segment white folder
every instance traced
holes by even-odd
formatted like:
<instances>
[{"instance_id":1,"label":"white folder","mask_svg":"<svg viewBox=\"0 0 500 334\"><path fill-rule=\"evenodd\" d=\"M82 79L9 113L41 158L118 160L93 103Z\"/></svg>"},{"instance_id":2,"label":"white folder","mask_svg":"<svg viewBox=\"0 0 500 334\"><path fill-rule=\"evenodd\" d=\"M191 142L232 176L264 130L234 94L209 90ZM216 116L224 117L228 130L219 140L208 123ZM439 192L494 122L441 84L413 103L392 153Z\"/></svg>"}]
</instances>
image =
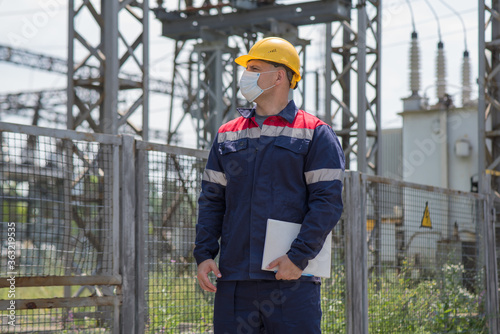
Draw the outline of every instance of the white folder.
<instances>
[{"instance_id":1,"label":"white folder","mask_svg":"<svg viewBox=\"0 0 500 334\"><path fill-rule=\"evenodd\" d=\"M286 254L289 250L292 243L300 232L301 224L282 221L272 219L268 219L265 240L262 264L261 270L271 271L275 271L279 268L275 267L270 269L266 268L272 261ZM330 278L331 274L331 252L332 232L330 232L327 237L321 250L315 258L309 261L308 266L303 270L303 275L305 275Z\"/></svg>"}]
</instances>

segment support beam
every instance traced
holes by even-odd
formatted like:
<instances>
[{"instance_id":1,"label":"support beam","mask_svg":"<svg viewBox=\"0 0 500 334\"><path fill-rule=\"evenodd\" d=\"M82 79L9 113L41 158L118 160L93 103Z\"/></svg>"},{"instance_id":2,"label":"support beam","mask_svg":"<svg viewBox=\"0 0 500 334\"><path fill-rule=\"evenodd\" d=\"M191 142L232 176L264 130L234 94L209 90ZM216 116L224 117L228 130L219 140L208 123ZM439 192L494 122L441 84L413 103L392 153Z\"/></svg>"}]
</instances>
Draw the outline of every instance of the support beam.
<instances>
[{"instance_id":1,"label":"support beam","mask_svg":"<svg viewBox=\"0 0 500 334\"><path fill-rule=\"evenodd\" d=\"M136 288L139 275L136 275L136 255L137 251L136 246L136 217L140 214L136 208L136 186L135 182L129 182L136 177L136 172L135 163L136 159L135 140L130 136L123 136L123 142L121 152L121 175L120 182L122 185L120 199L121 232L120 241L121 248L120 249L120 272L123 282L121 287L123 296L122 299L121 312L120 333L133 332L140 332L136 326L137 316L137 292Z\"/></svg>"},{"instance_id":2,"label":"support beam","mask_svg":"<svg viewBox=\"0 0 500 334\"><path fill-rule=\"evenodd\" d=\"M346 231L345 238L346 246L346 263L345 268L347 289L346 302L346 333L351 334L368 334L368 279L367 256L368 252L366 238L366 180L364 176L358 172L347 172L344 182L346 202L350 203L347 209L344 222Z\"/></svg>"},{"instance_id":3,"label":"support beam","mask_svg":"<svg viewBox=\"0 0 500 334\"><path fill-rule=\"evenodd\" d=\"M41 277L16 277L16 287L29 287L52 286L60 286L83 285L122 285L122 278L119 276L43 276ZM0 280L0 288L7 288L10 286L10 282L4 279Z\"/></svg>"},{"instance_id":4,"label":"support beam","mask_svg":"<svg viewBox=\"0 0 500 334\"><path fill-rule=\"evenodd\" d=\"M378 162L382 159L378 144L381 134L381 98L381 67L381 1L367 0L358 0L356 7L358 19L357 29L351 25L350 20L332 24L331 38L327 35L327 48L330 47L330 62L326 68L331 68L331 74L326 76L326 83L332 83L325 100L325 114L332 117L331 123L341 140L342 146L346 154L346 169L354 169L376 175L379 173ZM357 111L352 108L351 79L357 75L357 86L356 99ZM352 164L357 163L357 167Z\"/></svg>"},{"instance_id":5,"label":"support beam","mask_svg":"<svg viewBox=\"0 0 500 334\"><path fill-rule=\"evenodd\" d=\"M85 122L96 132L115 134L120 133L119 128L135 115L141 112L142 124L137 131L145 141L149 138L149 91L148 87L149 73L149 5L149 1L116 0L95 2L76 0L70 0L69 7L68 62L68 81L67 126L71 129L79 128ZM96 26L100 28L100 39L97 45L93 45L91 36L86 36L88 30L77 26L78 18L86 14L95 21ZM95 90L99 95L98 104L89 104L82 101L78 88L85 90ZM86 78L79 74L79 70L82 66L97 67L99 71L98 77ZM127 66L138 68L141 75L134 78L126 77L123 70ZM131 99L126 103L119 103L118 98L118 92L125 89ZM75 48L77 42L86 49L83 57L76 59ZM119 19L125 21L127 26L137 24L139 29L120 29ZM167 90L168 84L162 86ZM121 114L118 110L125 110Z\"/></svg>"},{"instance_id":6,"label":"support beam","mask_svg":"<svg viewBox=\"0 0 500 334\"><path fill-rule=\"evenodd\" d=\"M66 75L68 74L68 61L65 59L32 52L32 51L10 47L5 45L0 45L0 61L44 71ZM122 72L119 79L120 90L140 88L141 75L126 72ZM100 71L98 67L86 64L78 67L77 73L82 81L95 82L100 76ZM166 81L154 78L150 78L149 83L149 91L162 94L171 94L170 87L171 83Z\"/></svg>"},{"instance_id":7,"label":"support beam","mask_svg":"<svg viewBox=\"0 0 500 334\"><path fill-rule=\"evenodd\" d=\"M483 219L481 227L482 231L485 262L484 266L485 270L485 283L486 293L485 291L486 308L485 312L489 330L489 333L498 333L500 329L499 316L498 312L499 308L498 279L497 256L496 252L497 246L496 241L495 224L496 220L495 213L495 196L492 188L491 175L486 174L482 176L483 185L479 187L484 191L483 194L485 195L484 206Z\"/></svg>"},{"instance_id":8,"label":"support beam","mask_svg":"<svg viewBox=\"0 0 500 334\"><path fill-rule=\"evenodd\" d=\"M363 173L367 173L366 146L366 111L367 107L366 96L366 86L367 82L366 65L366 39L367 23L366 0L358 0L357 11L358 9L358 14L357 57L356 55L357 63L357 71L358 77L357 88L358 86L357 95L358 123L357 122L358 132L357 159L357 170Z\"/></svg>"},{"instance_id":9,"label":"support beam","mask_svg":"<svg viewBox=\"0 0 500 334\"><path fill-rule=\"evenodd\" d=\"M91 297L67 298L51 298L41 299L15 300L16 310L37 309L69 308L82 307L109 306L113 306L116 302L121 303L121 296L104 296L102 297L96 296ZM10 300L0 300L0 307L3 309L8 309Z\"/></svg>"},{"instance_id":10,"label":"support beam","mask_svg":"<svg viewBox=\"0 0 500 334\"><path fill-rule=\"evenodd\" d=\"M60 89L26 92L10 94L0 95L0 116L4 115L19 116L33 119L34 115L34 110L37 109L39 118L47 123L52 127L58 128L62 128L66 127L66 112L63 108L67 105L67 93L65 88ZM95 104L100 97L98 93L93 90L85 90L78 88L83 104ZM142 128L138 128L132 121L127 118L122 119L127 125L127 127L122 127L119 133L124 134L137 135L142 136ZM150 129L150 137L166 142L167 140L167 133L163 130L154 130ZM120 104L124 103L126 94L123 91L118 100ZM76 124L80 125L83 121L77 120ZM120 110L118 114L122 115L125 113ZM89 131L87 128L79 128L82 130Z\"/></svg>"},{"instance_id":11,"label":"support beam","mask_svg":"<svg viewBox=\"0 0 500 334\"><path fill-rule=\"evenodd\" d=\"M190 111L191 115L198 119L200 125L197 127L198 137L197 147L202 148L208 148L214 139L219 127L229 118L224 117L229 114L232 118L231 108L236 100L236 91L233 86L237 73L234 63L236 57L237 49L227 47L227 39L212 40L205 38L202 42L194 46L194 51L191 58L198 60L191 77L196 79L192 87L196 98ZM231 78L229 81L227 75Z\"/></svg>"},{"instance_id":12,"label":"support beam","mask_svg":"<svg viewBox=\"0 0 500 334\"><path fill-rule=\"evenodd\" d=\"M482 193L484 184L482 179L486 168L494 163L500 156L500 70L500 42L500 17L497 15L500 10L500 0L491 0L491 6L486 6L484 0L479 0L478 13L478 53L479 66L478 93L478 161L479 191ZM493 189L497 191L500 189L500 177L492 177ZM500 166L495 166L495 170L500 172Z\"/></svg>"},{"instance_id":13,"label":"support beam","mask_svg":"<svg viewBox=\"0 0 500 334\"><path fill-rule=\"evenodd\" d=\"M67 62L66 60L55 57L39 54L26 50L14 48L4 45L0 45L0 61L7 62L14 64L32 68L56 73L65 74L67 73Z\"/></svg>"},{"instance_id":14,"label":"support beam","mask_svg":"<svg viewBox=\"0 0 500 334\"><path fill-rule=\"evenodd\" d=\"M157 18L163 23L162 34L167 37L179 40L183 40L200 38L202 28L208 28L229 35L239 35L245 32L260 31L262 32L271 30L271 24L269 18L279 18L280 21L287 22L297 26L323 23L347 19L350 11L350 7L346 5L345 1L335 0L323 0L319 1L306 2L290 5L279 5L259 7L251 10L241 10L235 9L226 13L202 16L198 15L187 15L181 11L173 11L169 12L162 8L154 9Z\"/></svg>"},{"instance_id":15,"label":"support beam","mask_svg":"<svg viewBox=\"0 0 500 334\"><path fill-rule=\"evenodd\" d=\"M236 107L245 105L246 101L237 98L237 79L241 70L234 63L234 59L237 55L247 53L256 40L269 36L278 36L286 39L295 45L302 59L302 66L303 79L290 97L295 99L300 108L308 108L305 104L306 70L306 47L309 41L298 38L298 26L350 19L351 3L338 0L322 0L289 5L281 5L269 4L242 8L240 4L225 4L219 8L190 8L186 2L186 9L172 9L158 8L154 10L157 17L163 24L163 35L177 40L173 68L172 89L175 96L180 92L186 94L182 100L172 97L168 127L170 136L175 135L181 124L191 119L197 134L197 148L206 148L210 145L219 126L224 122L236 116ZM179 55L188 51L193 50L189 59L182 62ZM172 114L176 105L184 107L183 113ZM201 39L201 43L193 44L192 39Z\"/></svg>"}]
</instances>

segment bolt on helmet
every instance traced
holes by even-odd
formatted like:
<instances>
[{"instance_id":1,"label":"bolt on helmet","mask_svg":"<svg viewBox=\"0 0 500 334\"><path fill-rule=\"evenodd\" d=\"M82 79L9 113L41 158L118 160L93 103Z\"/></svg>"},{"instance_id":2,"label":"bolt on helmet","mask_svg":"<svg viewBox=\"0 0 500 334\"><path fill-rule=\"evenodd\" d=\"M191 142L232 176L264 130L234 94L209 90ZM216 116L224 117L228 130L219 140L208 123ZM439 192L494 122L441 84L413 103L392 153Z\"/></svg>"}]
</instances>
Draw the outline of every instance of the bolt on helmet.
<instances>
[{"instance_id":1,"label":"bolt on helmet","mask_svg":"<svg viewBox=\"0 0 500 334\"><path fill-rule=\"evenodd\" d=\"M301 79L300 70L300 59L298 53L293 45L286 40L278 37L267 37L255 43L247 54L234 59L236 63L246 68L248 62L251 60L260 60L282 64L287 67L294 73L290 84L290 88L295 89L298 83Z\"/></svg>"}]
</instances>

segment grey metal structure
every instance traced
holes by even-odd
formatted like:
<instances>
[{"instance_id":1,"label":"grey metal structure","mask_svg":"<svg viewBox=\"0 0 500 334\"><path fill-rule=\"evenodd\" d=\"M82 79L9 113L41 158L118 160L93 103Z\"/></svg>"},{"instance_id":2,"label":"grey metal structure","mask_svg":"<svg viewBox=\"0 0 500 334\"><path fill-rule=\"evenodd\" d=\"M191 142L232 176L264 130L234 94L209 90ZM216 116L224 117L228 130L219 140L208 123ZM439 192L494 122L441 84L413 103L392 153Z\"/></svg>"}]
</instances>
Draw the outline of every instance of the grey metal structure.
<instances>
[{"instance_id":1,"label":"grey metal structure","mask_svg":"<svg viewBox=\"0 0 500 334\"><path fill-rule=\"evenodd\" d=\"M479 170L479 187L485 185L481 178L483 170L487 170L498 177L494 177L493 186L496 190L500 189L500 141L500 91L499 87L500 81L500 18L497 16L500 9L500 1L496 0L487 1L485 0L479 0L478 10L479 16L478 20L479 38L478 54L479 64L479 80L478 111L479 159L478 172ZM487 37L487 33L492 34Z\"/></svg>"},{"instance_id":2,"label":"grey metal structure","mask_svg":"<svg viewBox=\"0 0 500 334\"><path fill-rule=\"evenodd\" d=\"M149 4L148 0L140 1L127 0L119 1L100 1L97 7L93 2L70 0L69 5L68 62L68 99L67 108L68 114L67 125L68 129L78 129L85 121L94 132L116 134L132 115L142 112L142 128L134 125L133 129L144 139L148 139L149 77ZM91 36L84 35L90 30L77 25L78 17L90 16L94 22L86 24L95 24L100 32L100 38L97 44L93 42ZM99 95L98 100L85 103L79 93L78 88L96 91ZM80 74L80 69L85 66L99 68L98 77L86 77ZM127 90L128 94L132 98L132 102L120 104L118 100L118 91ZM125 69L130 67L140 71L139 78L127 78L123 76ZM136 34L129 37L126 32L131 30L121 29L120 24L129 26L135 24L139 27L134 30ZM82 53L78 46L82 46L86 50Z\"/></svg>"},{"instance_id":3,"label":"grey metal structure","mask_svg":"<svg viewBox=\"0 0 500 334\"><path fill-rule=\"evenodd\" d=\"M0 115L10 115L30 119L32 124L35 122L44 121L47 126L61 129L66 128L67 122L67 115L66 111L67 101L67 92L65 88L51 90L29 91L20 93L6 94L0 94ZM165 142L168 140L167 132L163 130L153 129L149 129L150 138L156 141ZM97 100L97 92L90 90L80 90L83 101L93 101ZM127 119L128 127L123 127L119 134L129 134L137 137L137 133L133 130L134 124ZM81 130L92 131L87 127L82 127ZM177 142L176 136L171 141ZM119 102L123 102L122 98L119 98Z\"/></svg>"},{"instance_id":4,"label":"grey metal structure","mask_svg":"<svg viewBox=\"0 0 500 334\"><path fill-rule=\"evenodd\" d=\"M478 76L478 158L478 191L493 191L498 195L500 187L500 88L500 19L498 15L500 8L500 0L478 0L478 57L479 61ZM489 222L487 225L489 238L486 240L491 244L498 242L500 227L497 222L498 218L494 210L485 214ZM498 310L498 294L488 294L487 305ZM500 328L499 319L489 319L489 325L492 332L498 332ZM494 282L498 274L497 269L492 272L487 273L487 282ZM493 254L486 260L496 265L498 258ZM487 199L493 202L495 198L491 197ZM491 180L485 173L492 175Z\"/></svg>"},{"instance_id":5,"label":"grey metal structure","mask_svg":"<svg viewBox=\"0 0 500 334\"><path fill-rule=\"evenodd\" d=\"M55 57L44 55L39 54L26 50L14 48L4 45L0 45L0 61L8 62L19 65L24 66L30 67L36 69L65 74L67 73L67 61Z\"/></svg>"},{"instance_id":6,"label":"grey metal structure","mask_svg":"<svg viewBox=\"0 0 500 334\"><path fill-rule=\"evenodd\" d=\"M381 160L378 144L381 133L381 116L380 111L381 99L381 72L380 68L381 60L381 20L382 6L381 1L369 1L359 0L356 6L358 17L358 25L357 30L350 24L351 16L335 26L329 22L326 26L326 54L331 54L331 62L326 62L325 79L325 96L330 97L325 103L325 119L335 126L335 121L340 119L341 130L335 131L342 139L342 145L346 153L346 168L351 169L352 157L357 157L357 171L366 172L370 169L372 173L378 175L377 162ZM351 80L356 73L357 76L357 113L353 110L351 98ZM373 136L373 141L367 138Z\"/></svg>"},{"instance_id":7,"label":"grey metal structure","mask_svg":"<svg viewBox=\"0 0 500 334\"><path fill-rule=\"evenodd\" d=\"M27 117L32 117L32 112L29 110L34 110L38 108L42 108L47 110L51 110L53 115L47 115L49 121L53 120L56 124L62 121L65 121L65 114L63 120L60 119L60 112L54 109L58 106L66 105L66 89L58 89L56 90L35 91L9 94L0 94L0 112L3 114L9 114Z\"/></svg>"},{"instance_id":8,"label":"grey metal structure","mask_svg":"<svg viewBox=\"0 0 500 334\"><path fill-rule=\"evenodd\" d=\"M206 0L198 7L193 7L193 1L185 1L173 9L159 7L154 10L158 19L163 23L163 35L176 40L176 45L172 85L172 91L181 90L187 93L182 102L184 113L178 124L173 124L174 105L181 105L172 98L169 123L169 133L175 133L189 114L195 121L195 127L198 134L198 147L205 148L210 144L218 128L226 118L232 117L236 106L245 102L237 99L235 82L237 71L233 61L237 54L246 53L259 37L272 35L284 37L299 48L303 66L302 73L307 73L306 49L309 42L298 38L298 26L314 24L326 24L324 90L324 115L318 115L337 130L347 155L347 168L352 168L350 160L357 160L358 170L366 172L369 168L377 175L376 162L379 158L378 141L380 134L380 75L381 1L358 1L356 8L358 12L358 28L351 26L352 1L327 0L278 4L273 1L240 1L219 1L215 5ZM356 71L358 80L357 111L353 110L351 100L351 77ZM296 94L300 94L300 107L304 106L307 77L305 74ZM191 47L189 63L180 63L180 55ZM320 84L315 88L319 98ZM367 140L370 135L375 140ZM202 41L195 45L193 41Z\"/></svg>"},{"instance_id":9,"label":"grey metal structure","mask_svg":"<svg viewBox=\"0 0 500 334\"><path fill-rule=\"evenodd\" d=\"M10 46L0 45L0 61L2 61L25 67L30 67L34 69L67 75L68 73L68 61L64 59L37 53L27 50L9 47ZM156 78L150 78L149 83L149 91L164 94L170 94L170 83ZM100 75L100 71L98 67L87 64L78 68L78 76L90 79L98 79ZM121 78L122 84L126 84L126 80L131 81L138 81L142 80L141 75L125 72L121 72Z\"/></svg>"},{"instance_id":10,"label":"grey metal structure","mask_svg":"<svg viewBox=\"0 0 500 334\"><path fill-rule=\"evenodd\" d=\"M187 119L192 118L197 136L197 146L204 149L210 145L219 126L225 121L235 116L235 106L246 104L243 100L237 100L237 84L238 70L234 60L241 50L248 51L260 32L264 35L278 35L286 38L300 48L301 57L305 58L305 46L308 42L297 37L297 26L275 19L276 9L282 10L280 7L268 6L270 2L259 4L249 1L239 1L232 3L219 1L217 5L209 4L206 0L201 7L193 7L193 1L186 1L184 6L179 5L174 8L170 2L168 10L162 7L155 9L156 16L163 22L163 35L176 40L172 78L172 94L168 126L168 132L172 135L176 134L180 127L185 124ZM173 111L182 105L183 111L182 117L175 119ZM292 9L292 14L297 12L296 5ZM243 7L248 10L237 11ZM182 100L177 97L184 94ZM306 22L311 22L309 16ZM300 88L297 92L302 93Z\"/></svg>"},{"instance_id":11,"label":"grey metal structure","mask_svg":"<svg viewBox=\"0 0 500 334\"><path fill-rule=\"evenodd\" d=\"M144 139L148 139L148 92L165 93L171 95L167 142L170 142L190 117L197 133L197 146L203 148L209 146L220 124L234 116L235 107L246 102L237 98L236 78L239 74L233 59L239 54L246 52L260 35L275 35L284 37L297 46L303 61L302 73L307 74L306 50L309 41L298 38L298 27L302 25L326 23L324 90L324 103L316 108L325 111L320 117L335 127L347 154L347 167L352 169L351 160L357 160L358 170L363 171L370 169L377 175L376 161L379 160L378 139L380 135L380 20L381 2L359 0L356 6L359 18L357 30L367 32L360 34L351 25L351 1L326 0L280 5L272 1L239 0L235 1L218 1L215 5L208 1L180 1L175 10L167 10L161 7L153 9L163 24L163 35L176 40L171 84L161 80L150 79L147 72L148 28L147 15L140 15L148 10L147 4L124 0L113 5L102 1L100 10L92 3L71 1L69 13L69 61L0 45L0 60L68 75L67 127L73 129L80 128L96 132L117 133L120 127L127 129L127 133L134 132ZM75 18L89 13L101 30L101 41L95 46L75 26ZM140 23L142 33L129 45L118 25L118 13L124 13ZM303 75L303 80L294 94L300 95L300 107L304 107L306 98L305 89L309 75ZM352 110L351 77L357 72L357 111ZM132 74L124 70L128 60L139 68L142 75ZM142 111L142 127L132 124L131 116ZM76 55L75 42L84 47L85 53ZM132 101L124 102L118 93L125 91ZM316 102L320 97L320 80L316 79ZM119 42L124 51L120 57ZM43 96L55 95L48 92Z\"/></svg>"},{"instance_id":12,"label":"grey metal structure","mask_svg":"<svg viewBox=\"0 0 500 334\"><path fill-rule=\"evenodd\" d=\"M49 127L65 128L67 124L67 88L61 88L38 91L27 91L16 93L0 94L0 112L4 115L15 115L30 119L33 125L35 119L44 120ZM33 52L27 50L0 45L0 61L16 65L64 75L68 75L68 61L61 58ZM149 78L149 93L171 95L171 83L155 78ZM99 68L89 64L79 66L78 75L89 80L99 80L100 74ZM99 93L95 90L77 87L78 95L85 105L99 99ZM124 71L120 76L120 84L125 85L131 81L140 81L142 76ZM165 131L149 129L150 137L162 141L168 140ZM120 132L138 136L135 126L131 121L127 120L128 127L123 127ZM119 104L125 103L126 91L121 91L118 95ZM92 131L91 127L83 125L79 130Z\"/></svg>"}]
</instances>

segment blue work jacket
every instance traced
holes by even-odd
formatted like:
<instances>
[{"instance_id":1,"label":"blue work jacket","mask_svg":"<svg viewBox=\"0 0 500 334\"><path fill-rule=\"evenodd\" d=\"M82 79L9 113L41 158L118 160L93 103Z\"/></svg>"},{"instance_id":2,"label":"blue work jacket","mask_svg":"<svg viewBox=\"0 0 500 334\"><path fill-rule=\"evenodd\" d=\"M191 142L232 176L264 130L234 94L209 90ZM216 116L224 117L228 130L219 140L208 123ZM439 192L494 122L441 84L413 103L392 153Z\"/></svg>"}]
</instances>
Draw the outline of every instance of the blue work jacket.
<instances>
[{"instance_id":1,"label":"blue work jacket","mask_svg":"<svg viewBox=\"0 0 500 334\"><path fill-rule=\"evenodd\" d=\"M332 230L340 218L343 208L341 195L345 165L344 154L337 137L331 127L316 117L297 108L292 100L278 115L268 117L260 128L255 121L255 109L237 109L242 116L221 126L212 146L203 176L201 193L199 199L199 215L196 227L196 237L194 255L198 264L208 259L213 259L219 254L219 268L222 275L221 280L276 279L273 272L261 270L263 251L267 222L269 218L302 224L300 231L287 254L292 262L302 269L318 254L328 233Z\"/></svg>"}]
</instances>

